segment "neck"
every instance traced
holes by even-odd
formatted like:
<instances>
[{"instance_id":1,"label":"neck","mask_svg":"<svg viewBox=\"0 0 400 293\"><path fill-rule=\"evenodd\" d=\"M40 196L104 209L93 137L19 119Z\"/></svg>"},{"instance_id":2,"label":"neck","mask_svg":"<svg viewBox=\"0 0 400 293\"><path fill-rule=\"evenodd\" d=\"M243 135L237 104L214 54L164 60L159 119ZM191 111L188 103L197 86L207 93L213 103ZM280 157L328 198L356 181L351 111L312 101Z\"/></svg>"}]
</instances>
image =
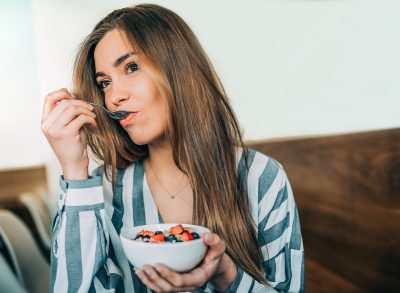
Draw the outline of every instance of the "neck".
<instances>
[{"instance_id":1,"label":"neck","mask_svg":"<svg viewBox=\"0 0 400 293\"><path fill-rule=\"evenodd\" d=\"M148 162L157 173L161 177L167 176L167 174L177 174L182 173L178 168L174 162L172 148L170 144L167 140L163 140L163 141L148 145L149 153Z\"/></svg>"}]
</instances>

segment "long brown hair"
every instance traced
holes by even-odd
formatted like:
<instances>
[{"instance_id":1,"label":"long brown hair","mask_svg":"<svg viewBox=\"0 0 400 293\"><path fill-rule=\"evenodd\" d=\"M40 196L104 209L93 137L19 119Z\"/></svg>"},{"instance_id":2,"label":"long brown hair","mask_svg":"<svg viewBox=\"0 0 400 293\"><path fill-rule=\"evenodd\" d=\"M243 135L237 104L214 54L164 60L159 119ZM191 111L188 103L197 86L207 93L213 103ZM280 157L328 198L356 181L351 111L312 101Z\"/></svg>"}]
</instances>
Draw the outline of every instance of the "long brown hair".
<instances>
[{"instance_id":1,"label":"long brown hair","mask_svg":"<svg viewBox=\"0 0 400 293\"><path fill-rule=\"evenodd\" d=\"M230 106L224 89L212 65L191 29L177 14L161 6L150 4L141 4L134 6L115 10L98 23L81 45L75 62L73 78L74 93L78 98L99 103L104 103L101 91L97 88L95 80L94 50L97 44L108 31L118 29L124 34L141 61L152 73L166 104L168 125L166 134L172 146L174 160L177 165L189 178L194 194L193 223L206 226L225 240L228 254L235 263L260 282L267 283L262 271L263 256L258 245L255 225L250 212L248 196L236 173L238 146L246 153L238 123ZM136 145L118 123L111 121L102 113L97 111L97 130L86 128L89 146L95 156L104 162L107 179L114 181L116 168L124 168L148 154L148 147Z\"/></svg>"}]
</instances>

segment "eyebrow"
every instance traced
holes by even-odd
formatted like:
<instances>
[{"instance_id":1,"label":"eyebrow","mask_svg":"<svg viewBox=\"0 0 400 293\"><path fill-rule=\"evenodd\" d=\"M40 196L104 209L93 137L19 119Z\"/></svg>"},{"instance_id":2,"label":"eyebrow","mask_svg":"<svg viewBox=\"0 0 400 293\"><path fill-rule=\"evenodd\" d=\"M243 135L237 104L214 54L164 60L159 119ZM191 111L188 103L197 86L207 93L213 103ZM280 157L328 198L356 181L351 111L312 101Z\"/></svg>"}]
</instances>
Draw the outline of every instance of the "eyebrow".
<instances>
[{"instance_id":1,"label":"eyebrow","mask_svg":"<svg viewBox=\"0 0 400 293\"><path fill-rule=\"evenodd\" d=\"M131 56L135 55L135 53L134 52L130 52L128 53L123 55L119 57L114 61L113 66L115 68L117 68L119 66L127 59ZM96 72L95 77L97 80L97 77L104 76L106 75L102 72Z\"/></svg>"}]
</instances>

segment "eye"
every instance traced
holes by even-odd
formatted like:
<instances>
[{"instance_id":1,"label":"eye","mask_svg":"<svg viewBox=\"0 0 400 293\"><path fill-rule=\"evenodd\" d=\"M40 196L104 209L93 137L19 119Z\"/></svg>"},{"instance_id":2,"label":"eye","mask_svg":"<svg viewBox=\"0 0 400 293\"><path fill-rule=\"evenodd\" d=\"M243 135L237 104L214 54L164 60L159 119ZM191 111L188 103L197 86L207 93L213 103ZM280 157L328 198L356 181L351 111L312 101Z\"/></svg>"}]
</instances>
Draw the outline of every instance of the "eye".
<instances>
[{"instance_id":1,"label":"eye","mask_svg":"<svg viewBox=\"0 0 400 293\"><path fill-rule=\"evenodd\" d=\"M100 81L97 85L100 90L104 90L111 82L107 80L102 80L104 81Z\"/></svg>"},{"instance_id":2,"label":"eye","mask_svg":"<svg viewBox=\"0 0 400 293\"><path fill-rule=\"evenodd\" d=\"M126 67L126 69L127 73L131 73L136 71L140 68L138 64L134 63L129 63Z\"/></svg>"}]
</instances>

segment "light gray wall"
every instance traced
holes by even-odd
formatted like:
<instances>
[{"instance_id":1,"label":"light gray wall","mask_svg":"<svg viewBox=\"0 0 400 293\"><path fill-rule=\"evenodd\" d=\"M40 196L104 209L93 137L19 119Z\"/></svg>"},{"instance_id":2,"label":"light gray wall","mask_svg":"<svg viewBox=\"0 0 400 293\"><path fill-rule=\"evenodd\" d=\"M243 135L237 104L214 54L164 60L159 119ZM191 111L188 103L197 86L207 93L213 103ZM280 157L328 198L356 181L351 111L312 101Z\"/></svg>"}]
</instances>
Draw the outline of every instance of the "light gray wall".
<instances>
[{"instance_id":1,"label":"light gray wall","mask_svg":"<svg viewBox=\"0 0 400 293\"><path fill-rule=\"evenodd\" d=\"M41 154L42 142L39 129L40 123L38 119L41 112L41 107L38 95L38 79L36 68L34 48L34 38L32 26L32 17L30 1L26 0L19 1L0 1L0 168L22 165L43 163L43 158Z\"/></svg>"},{"instance_id":2,"label":"light gray wall","mask_svg":"<svg viewBox=\"0 0 400 293\"><path fill-rule=\"evenodd\" d=\"M170 1L151 1L168 7L178 12L190 24L213 61L223 81L247 138L258 139L271 137L340 132L399 126L400 118L400 53L400 1L388 0L287 1L283 0L269 1L264 0ZM43 0L36 0L35 10L41 83L40 91L42 95L49 89L68 84L67 72L71 66L72 54L78 43L91 29L98 19L114 8L130 5L133 1L96 1L96 6L90 1L64 1L43 5ZM54 75L56 67L68 69Z\"/></svg>"},{"instance_id":3,"label":"light gray wall","mask_svg":"<svg viewBox=\"0 0 400 293\"><path fill-rule=\"evenodd\" d=\"M173 9L185 19L193 29L210 56L226 88L247 139L253 139L344 132L392 127L398 127L400 123L400 33L400 1L394 0L296 0L233 0L171 1L150 1ZM0 117L1 137L0 167L47 162L54 177L58 176L57 163L39 130L42 102L47 93L62 87L70 87L71 65L77 45L92 28L97 21L113 9L140 2L130 1L25 0L24 5L32 7L25 12L15 0L1 30L10 36L12 46L2 46L0 50L2 74L6 76L1 97L2 109ZM4 109L24 108L22 119L14 120ZM22 60L10 63L17 52L23 56Z\"/></svg>"}]
</instances>

